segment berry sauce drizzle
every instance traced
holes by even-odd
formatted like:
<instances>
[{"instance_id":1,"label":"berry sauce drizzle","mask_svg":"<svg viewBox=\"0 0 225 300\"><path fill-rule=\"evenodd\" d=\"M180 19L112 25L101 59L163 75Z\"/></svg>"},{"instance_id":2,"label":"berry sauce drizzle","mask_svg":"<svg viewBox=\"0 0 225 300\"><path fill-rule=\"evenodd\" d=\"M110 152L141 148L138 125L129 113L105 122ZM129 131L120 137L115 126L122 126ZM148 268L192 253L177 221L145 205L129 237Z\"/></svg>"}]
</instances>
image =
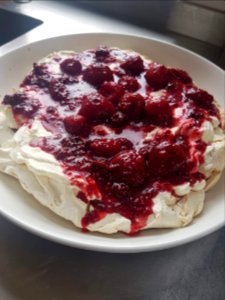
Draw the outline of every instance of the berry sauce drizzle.
<instances>
[{"instance_id":1,"label":"berry sauce drizzle","mask_svg":"<svg viewBox=\"0 0 225 300\"><path fill-rule=\"evenodd\" d=\"M188 182L192 185L205 177L199 171L199 167L204 161L204 154L207 144L202 141L199 128L203 122L209 120L214 116L220 119L218 110L211 95L197 87L187 73L183 70L170 68L147 60L135 53L102 46L96 49L85 51L79 54L71 53L54 54L45 62L34 64L32 72L25 78L19 91L12 96L6 95L2 103L11 106L18 127L24 125L31 126L34 119L40 120L44 128L53 135L34 140L31 145L53 155L61 165L64 172L72 184L80 188L77 198L87 203L87 211L82 220L83 229L103 218L108 214L117 213L131 220L131 233L135 233L146 226L148 217L152 214L153 198L163 191L175 194L172 186ZM170 129L177 127L175 131Z\"/></svg>"}]
</instances>

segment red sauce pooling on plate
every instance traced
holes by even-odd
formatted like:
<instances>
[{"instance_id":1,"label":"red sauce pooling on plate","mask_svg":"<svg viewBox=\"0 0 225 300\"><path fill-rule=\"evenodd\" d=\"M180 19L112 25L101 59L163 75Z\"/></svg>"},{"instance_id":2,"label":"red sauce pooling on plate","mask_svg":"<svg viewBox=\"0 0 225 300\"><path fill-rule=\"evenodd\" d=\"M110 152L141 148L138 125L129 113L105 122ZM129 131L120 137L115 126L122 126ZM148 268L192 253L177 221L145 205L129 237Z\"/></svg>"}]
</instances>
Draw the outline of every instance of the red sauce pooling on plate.
<instances>
[{"instance_id":1,"label":"red sauce pooling on plate","mask_svg":"<svg viewBox=\"0 0 225 300\"><path fill-rule=\"evenodd\" d=\"M199 128L204 121L209 120L211 116L219 117L219 113L213 101L213 97L194 85L189 75L184 70L169 68L153 62L147 62L139 55L112 48L100 47L95 50L88 50L78 54L71 54L66 56L55 54L48 63L34 64L33 70L25 79L21 85L21 90L12 96L5 96L3 103L11 106L19 127L24 124L31 125L34 118L39 119L47 130L54 135L35 140L32 145L52 154L60 163L64 172L70 180L71 184L78 185L81 191L77 194L80 200L88 203L88 209L82 220L83 228L100 220L110 213L117 213L131 220L131 233L135 233L145 226L148 218L152 214L153 198L160 192L167 191L173 193L173 185L189 182L193 184L204 177L199 171L199 165L204 162L204 152L207 145L201 139ZM178 117L174 111L179 108L183 111ZM175 134L171 132L171 127L179 127Z\"/></svg>"}]
</instances>

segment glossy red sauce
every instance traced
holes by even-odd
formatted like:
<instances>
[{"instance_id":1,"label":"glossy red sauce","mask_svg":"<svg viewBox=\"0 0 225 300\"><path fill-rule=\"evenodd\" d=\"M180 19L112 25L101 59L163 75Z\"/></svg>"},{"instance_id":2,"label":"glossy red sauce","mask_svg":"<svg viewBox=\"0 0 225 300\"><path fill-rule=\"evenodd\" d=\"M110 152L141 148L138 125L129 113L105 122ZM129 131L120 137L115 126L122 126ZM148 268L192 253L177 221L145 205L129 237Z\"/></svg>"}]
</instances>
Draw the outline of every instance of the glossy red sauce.
<instances>
[{"instance_id":1,"label":"glossy red sauce","mask_svg":"<svg viewBox=\"0 0 225 300\"><path fill-rule=\"evenodd\" d=\"M21 91L11 96L5 96L3 103L11 106L19 127L24 123L31 124L34 118L38 118L46 129L54 134L50 137L46 137L35 140L32 145L52 154L60 163L65 174L69 177L71 184L77 185L81 190L78 194L78 198L88 204L87 212L82 221L83 228L87 228L89 224L97 222L110 213L117 213L131 220L131 233L135 233L145 226L148 218L152 211L153 199L159 192L166 191L173 193L173 185L189 182L193 184L204 177L199 171L199 165L205 161L203 156L206 145L201 139L199 127L205 120L210 120L211 115L219 118L219 113L213 101L213 97L194 85L189 75L183 70L168 68L159 64L146 62L139 56L115 49L108 49L104 46L97 49L85 51L80 54L68 55L64 57L56 54L49 63L35 64L33 70L25 79L21 85ZM181 108L183 113L178 117L174 116L176 108ZM179 125L179 129L174 135L169 129ZM146 136L155 130L160 129L150 137Z\"/></svg>"}]
</instances>

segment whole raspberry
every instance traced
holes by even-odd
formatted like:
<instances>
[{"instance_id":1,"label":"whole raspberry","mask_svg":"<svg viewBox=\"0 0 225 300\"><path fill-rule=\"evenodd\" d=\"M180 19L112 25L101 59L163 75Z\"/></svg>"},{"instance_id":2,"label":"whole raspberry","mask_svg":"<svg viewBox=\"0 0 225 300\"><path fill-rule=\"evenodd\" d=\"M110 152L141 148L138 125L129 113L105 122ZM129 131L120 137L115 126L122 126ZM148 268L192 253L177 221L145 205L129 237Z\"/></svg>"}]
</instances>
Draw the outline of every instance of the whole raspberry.
<instances>
[{"instance_id":1,"label":"whole raspberry","mask_svg":"<svg viewBox=\"0 0 225 300\"><path fill-rule=\"evenodd\" d=\"M128 119L127 115L120 111L115 112L111 117L110 120L109 119L111 125L114 127L120 127L124 125L125 125L128 120Z\"/></svg>"},{"instance_id":2,"label":"whole raspberry","mask_svg":"<svg viewBox=\"0 0 225 300\"><path fill-rule=\"evenodd\" d=\"M125 92L123 86L119 84L117 84L113 82L104 82L101 86L99 90L99 93L104 96L111 102L115 104L117 104L122 96L123 96Z\"/></svg>"},{"instance_id":3,"label":"whole raspberry","mask_svg":"<svg viewBox=\"0 0 225 300\"><path fill-rule=\"evenodd\" d=\"M170 79L175 80L177 80L185 84L189 84L192 83L192 79L191 78L186 71L180 69L170 68L169 70L168 68L169 74Z\"/></svg>"},{"instance_id":4,"label":"whole raspberry","mask_svg":"<svg viewBox=\"0 0 225 300\"><path fill-rule=\"evenodd\" d=\"M90 142L89 148L94 155L106 157L110 157L120 152L121 151L126 150L132 148L133 145L128 139L124 138L109 139L105 138L100 138L102 139L96 139Z\"/></svg>"},{"instance_id":5,"label":"whole raspberry","mask_svg":"<svg viewBox=\"0 0 225 300\"><path fill-rule=\"evenodd\" d=\"M107 47L103 46L99 46L96 50L95 52L95 56L97 60L101 61L103 60L110 55L110 53Z\"/></svg>"},{"instance_id":6,"label":"whole raspberry","mask_svg":"<svg viewBox=\"0 0 225 300\"><path fill-rule=\"evenodd\" d=\"M126 93L121 99L118 105L118 108L132 120L139 120L141 116L142 112L144 108L144 97L139 94L132 94Z\"/></svg>"},{"instance_id":7,"label":"whole raspberry","mask_svg":"<svg viewBox=\"0 0 225 300\"><path fill-rule=\"evenodd\" d=\"M79 60L72 58L68 58L61 62L60 66L62 71L68 74L73 76L78 75L80 74L82 70L82 66Z\"/></svg>"},{"instance_id":8,"label":"whole raspberry","mask_svg":"<svg viewBox=\"0 0 225 300\"><path fill-rule=\"evenodd\" d=\"M136 152L132 150L126 150L128 151L123 151L114 156L111 160L110 165L110 169L113 174L114 178L116 182L123 182L129 185L139 186L140 185L144 183L146 174L146 167L144 157Z\"/></svg>"},{"instance_id":9,"label":"whole raspberry","mask_svg":"<svg viewBox=\"0 0 225 300\"><path fill-rule=\"evenodd\" d=\"M165 66L157 64L151 64L145 75L146 80L149 85L154 89L152 90L158 90L162 89L166 87L169 81L169 75L168 70Z\"/></svg>"},{"instance_id":10,"label":"whole raspberry","mask_svg":"<svg viewBox=\"0 0 225 300\"><path fill-rule=\"evenodd\" d=\"M150 177L157 179L160 175L160 177L179 172L185 173L187 171L189 162L190 161L189 154L189 150L188 143L184 137L180 136L176 137L171 134L165 132L165 133L157 135L153 141L150 141L146 148L145 147L140 149L140 153L146 157L148 166L148 170Z\"/></svg>"},{"instance_id":11,"label":"whole raspberry","mask_svg":"<svg viewBox=\"0 0 225 300\"><path fill-rule=\"evenodd\" d=\"M81 107L79 113L81 115L85 116L87 120L87 121L94 122L101 122L106 120L107 119L114 113L115 109L112 103L99 94L97 93L91 93L91 94L83 96L82 101Z\"/></svg>"},{"instance_id":12,"label":"whole raspberry","mask_svg":"<svg viewBox=\"0 0 225 300\"><path fill-rule=\"evenodd\" d=\"M65 85L61 83L61 82L55 79L53 81L52 79L50 83L49 84L49 90L50 94L55 101L59 101L60 102L64 100L67 100L69 95L68 91L65 86Z\"/></svg>"},{"instance_id":13,"label":"whole raspberry","mask_svg":"<svg viewBox=\"0 0 225 300\"><path fill-rule=\"evenodd\" d=\"M76 116L71 115L64 118L64 120L63 120L66 131L72 134L76 134L79 135L85 132L87 128L87 125L85 117L80 115L74 115Z\"/></svg>"},{"instance_id":14,"label":"whole raspberry","mask_svg":"<svg viewBox=\"0 0 225 300\"><path fill-rule=\"evenodd\" d=\"M169 127L172 125L173 121L173 113L172 109L169 104L168 101L164 100L158 101L154 101L148 100L150 101L146 101L145 105L145 109L148 121L152 124L157 126L164 127Z\"/></svg>"},{"instance_id":15,"label":"whole raspberry","mask_svg":"<svg viewBox=\"0 0 225 300\"><path fill-rule=\"evenodd\" d=\"M122 86L128 91L130 92L134 92L138 90L140 87L140 85L138 81L134 77L130 76L123 76L121 79L120 77L119 84Z\"/></svg>"},{"instance_id":16,"label":"whole raspberry","mask_svg":"<svg viewBox=\"0 0 225 300\"><path fill-rule=\"evenodd\" d=\"M109 67L102 64L100 64L96 63L98 64L89 65L83 72L83 80L94 86L99 87L103 82L108 81L113 81L113 73Z\"/></svg>"},{"instance_id":17,"label":"whole raspberry","mask_svg":"<svg viewBox=\"0 0 225 300\"><path fill-rule=\"evenodd\" d=\"M120 65L121 68L125 70L127 74L134 76L140 75L144 70L144 66L142 58L139 56L131 56L133 57L129 57L125 62Z\"/></svg>"}]
</instances>

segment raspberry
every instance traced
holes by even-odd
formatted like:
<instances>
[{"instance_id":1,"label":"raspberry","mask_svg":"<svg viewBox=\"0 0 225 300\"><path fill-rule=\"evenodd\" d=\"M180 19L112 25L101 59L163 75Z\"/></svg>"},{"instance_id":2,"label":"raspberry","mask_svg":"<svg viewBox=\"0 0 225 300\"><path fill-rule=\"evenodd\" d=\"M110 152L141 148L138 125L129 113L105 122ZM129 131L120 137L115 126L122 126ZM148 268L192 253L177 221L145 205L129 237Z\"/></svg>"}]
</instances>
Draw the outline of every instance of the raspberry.
<instances>
[{"instance_id":1,"label":"raspberry","mask_svg":"<svg viewBox=\"0 0 225 300\"><path fill-rule=\"evenodd\" d=\"M135 197L132 202L132 205L130 205L130 208L132 212L136 215L149 215L152 211L152 196L154 195L151 188L147 189L147 187L140 195Z\"/></svg>"},{"instance_id":2,"label":"raspberry","mask_svg":"<svg viewBox=\"0 0 225 300\"><path fill-rule=\"evenodd\" d=\"M110 119L110 123L113 125L111 126L118 127L125 125L126 121L127 123L128 118L125 114L119 111L116 112L112 115Z\"/></svg>"},{"instance_id":3,"label":"raspberry","mask_svg":"<svg viewBox=\"0 0 225 300\"><path fill-rule=\"evenodd\" d=\"M204 112L201 108L195 107L188 107L188 108L185 114L185 118L189 119L189 118L193 119L194 123L200 125L203 120L205 116Z\"/></svg>"},{"instance_id":4,"label":"raspberry","mask_svg":"<svg viewBox=\"0 0 225 300\"><path fill-rule=\"evenodd\" d=\"M101 138L102 139L97 139L92 141L89 146L90 149L93 154L97 156L110 157L118 153L118 152L132 148L133 145L128 139L124 138L111 139Z\"/></svg>"},{"instance_id":5,"label":"raspberry","mask_svg":"<svg viewBox=\"0 0 225 300\"><path fill-rule=\"evenodd\" d=\"M98 125L93 127L93 132L98 135L100 136L104 136L108 135L108 128L106 126L102 125Z\"/></svg>"},{"instance_id":6,"label":"raspberry","mask_svg":"<svg viewBox=\"0 0 225 300\"><path fill-rule=\"evenodd\" d=\"M62 71L70 75L75 76L80 74L82 70L82 66L79 60L73 59L74 58L70 58L66 59L62 62L61 62L60 66Z\"/></svg>"},{"instance_id":7,"label":"raspberry","mask_svg":"<svg viewBox=\"0 0 225 300\"><path fill-rule=\"evenodd\" d=\"M71 115L64 118L64 125L66 129L66 131L72 134L76 134L78 135L83 133L86 129L87 125L85 117L84 117L80 115L74 115L76 116Z\"/></svg>"},{"instance_id":8,"label":"raspberry","mask_svg":"<svg viewBox=\"0 0 225 300\"><path fill-rule=\"evenodd\" d=\"M168 69L169 75L170 78L173 79L177 80L185 84L190 84L192 83L192 79L191 78L188 74L188 73L183 70L179 69L171 68L172 69Z\"/></svg>"},{"instance_id":9,"label":"raspberry","mask_svg":"<svg viewBox=\"0 0 225 300\"><path fill-rule=\"evenodd\" d=\"M148 164L148 168L150 176L157 179L158 176L162 176L173 173L180 172L186 173L189 156L188 147L186 140L182 136L178 138L174 139L174 136L169 136L165 133L155 137L155 140L150 142L146 149L140 149L140 153L144 154L145 151Z\"/></svg>"},{"instance_id":10,"label":"raspberry","mask_svg":"<svg viewBox=\"0 0 225 300\"><path fill-rule=\"evenodd\" d=\"M144 66L142 58L139 56L132 56L134 57L130 57L124 62L119 66L127 72L127 74L135 76L140 75L144 70Z\"/></svg>"},{"instance_id":11,"label":"raspberry","mask_svg":"<svg viewBox=\"0 0 225 300\"><path fill-rule=\"evenodd\" d=\"M149 85L155 90L158 90L166 87L169 81L169 76L168 69L164 66L157 64L151 64L145 75L146 80Z\"/></svg>"},{"instance_id":12,"label":"raspberry","mask_svg":"<svg viewBox=\"0 0 225 300\"><path fill-rule=\"evenodd\" d=\"M14 113L20 115L21 115L27 118L32 117L37 111L40 107L41 105L39 101L40 100L29 98L26 95L17 93L12 96L6 95L3 100L3 104L10 105L12 108Z\"/></svg>"},{"instance_id":13,"label":"raspberry","mask_svg":"<svg viewBox=\"0 0 225 300\"><path fill-rule=\"evenodd\" d=\"M128 91L130 92L134 92L138 90L140 87L140 85L136 79L130 76L123 76L121 79L120 77L119 84L122 86Z\"/></svg>"},{"instance_id":14,"label":"raspberry","mask_svg":"<svg viewBox=\"0 0 225 300\"><path fill-rule=\"evenodd\" d=\"M115 109L111 102L107 100L102 96L96 93L91 93L91 94L83 96L82 101L81 107L79 113L87 118L87 121L96 122L104 121L108 118L114 113Z\"/></svg>"},{"instance_id":15,"label":"raspberry","mask_svg":"<svg viewBox=\"0 0 225 300\"><path fill-rule=\"evenodd\" d=\"M55 101L59 101L60 102L64 100L67 100L69 95L68 91L64 85L59 81L55 79L49 83L49 90L50 94Z\"/></svg>"},{"instance_id":16,"label":"raspberry","mask_svg":"<svg viewBox=\"0 0 225 300\"><path fill-rule=\"evenodd\" d=\"M11 105L12 107L21 103L25 101L26 100L26 96L22 94L14 94L13 96L9 95L6 95L4 98L2 103L6 105Z\"/></svg>"},{"instance_id":17,"label":"raspberry","mask_svg":"<svg viewBox=\"0 0 225 300\"><path fill-rule=\"evenodd\" d=\"M75 84L79 82L79 79L76 77L70 75L64 74L60 79L60 80L63 84L70 85Z\"/></svg>"},{"instance_id":18,"label":"raspberry","mask_svg":"<svg viewBox=\"0 0 225 300\"><path fill-rule=\"evenodd\" d=\"M32 100L28 102L24 102L13 107L13 111L15 114L19 114L24 116L28 118L30 118L34 116L34 115L40 107L41 105L39 101L40 100L33 99Z\"/></svg>"},{"instance_id":19,"label":"raspberry","mask_svg":"<svg viewBox=\"0 0 225 300\"><path fill-rule=\"evenodd\" d=\"M117 104L122 96L123 96L124 92L125 92L123 87L119 84L118 84L111 82L104 82L101 86L99 90L99 93L104 96L107 97L107 101L108 100L116 104Z\"/></svg>"},{"instance_id":20,"label":"raspberry","mask_svg":"<svg viewBox=\"0 0 225 300\"><path fill-rule=\"evenodd\" d=\"M38 81L36 76L32 74L29 74L29 76L28 74L20 85L20 87L23 87L27 85L38 85Z\"/></svg>"},{"instance_id":21,"label":"raspberry","mask_svg":"<svg viewBox=\"0 0 225 300\"><path fill-rule=\"evenodd\" d=\"M217 116L219 115L218 110L218 109L214 103L213 98L214 97L205 91L197 88L192 88L188 90L186 94L187 98L193 100L197 107L201 108L205 110L211 115Z\"/></svg>"},{"instance_id":22,"label":"raspberry","mask_svg":"<svg viewBox=\"0 0 225 300\"><path fill-rule=\"evenodd\" d=\"M50 114L57 115L58 113L58 111L56 107L52 106L48 106L46 109L46 112Z\"/></svg>"},{"instance_id":23,"label":"raspberry","mask_svg":"<svg viewBox=\"0 0 225 300\"><path fill-rule=\"evenodd\" d=\"M50 75L46 74L48 75L44 75L42 76L37 78L37 83L38 87L43 88L48 88L49 84L51 80L52 79Z\"/></svg>"},{"instance_id":24,"label":"raspberry","mask_svg":"<svg viewBox=\"0 0 225 300\"><path fill-rule=\"evenodd\" d=\"M108 81L113 81L113 73L109 67L102 64L95 64L88 66L83 72L83 80L94 86L99 87L103 82Z\"/></svg>"},{"instance_id":25,"label":"raspberry","mask_svg":"<svg viewBox=\"0 0 225 300\"><path fill-rule=\"evenodd\" d=\"M123 182L129 185L139 186L140 185L144 183L145 179L146 171L146 167L144 157L136 152L131 150L126 150L128 151L123 151L114 156L111 160L110 165L110 169L113 175L114 175L115 181L119 182Z\"/></svg>"},{"instance_id":26,"label":"raspberry","mask_svg":"<svg viewBox=\"0 0 225 300\"><path fill-rule=\"evenodd\" d=\"M76 156L77 157L80 156L85 155L85 146L83 142L79 137L74 136L70 136L65 138L61 140L61 146L55 155L57 159L65 161L74 160Z\"/></svg>"},{"instance_id":27,"label":"raspberry","mask_svg":"<svg viewBox=\"0 0 225 300\"><path fill-rule=\"evenodd\" d=\"M26 77L20 86L32 85L36 85L40 87L41 88L47 88L52 77L51 76L48 70L48 69L47 65L43 64L38 64L34 63L33 65L33 69L32 73L26 76Z\"/></svg>"},{"instance_id":28,"label":"raspberry","mask_svg":"<svg viewBox=\"0 0 225 300\"><path fill-rule=\"evenodd\" d=\"M91 170L93 175L94 175L95 180L99 183L105 185L105 184L111 176L108 164L108 162L100 161L93 161L92 168Z\"/></svg>"},{"instance_id":29,"label":"raspberry","mask_svg":"<svg viewBox=\"0 0 225 300\"><path fill-rule=\"evenodd\" d=\"M44 64L34 64L34 68L33 73L30 77L31 83L30 81L31 85L33 80L34 82L34 78L32 80L32 75L33 77L36 75L36 84L41 88L47 88L52 77L51 76L46 65ZM28 78L27 80L29 80Z\"/></svg>"},{"instance_id":30,"label":"raspberry","mask_svg":"<svg viewBox=\"0 0 225 300\"><path fill-rule=\"evenodd\" d=\"M99 60L103 60L107 57L108 57L110 53L107 47L103 46L101 46L97 48L95 52L96 59Z\"/></svg>"},{"instance_id":31,"label":"raspberry","mask_svg":"<svg viewBox=\"0 0 225 300\"><path fill-rule=\"evenodd\" d=\"M119 198L124 199L129 197L131 193L130 187L126 184L124 183L120 183L114 182L111 187L112 195L113 195Z\"/></svg>"},{"instance_id":32,"label":"raspberry","mask_svg":"<svg viewBox=\"0 0 225 300\"><path fill-rule=\"evenodd\" d=\"M48 70L47 65L43 64L39 64L35 63L33 65L33 73L38 76L44 75L48 74Z\"/></svg>"},{"instance_id":33,"label":"raspberry","mask_svg":"<svg viewBox=\"0 0 225 300\"><path fill-rule=\"evenodd\" d=\"M175 92L177 97L179 92L181 96L183 94L181 94L183 90L183 84L179 81L173 81L169 82L166 88L168 89L166 90L172 94L175 94Z\"/></svg>"},{"instance_id":34,"label":"raspberry","mask_svg":"<svg viewBox=\"0 0 225 300\"><path fill-rule=\"evenodd\" d=\"M145 108L146 114L149 122L154 125L162 127L168 127L172 126L173 120L173 113L168 101L164 100L154 102L150 100L148 101L146 101Z\"/></svg>"},{"instance_id":35,"label":"raspberry","mask_svg":"<svg viewBox=\"0 0 225 300\"><path fill-rule=\"evenodd\" d=\"M139 94L130 94L126 93L121 99L117 107L131 119L134 120L139 120L140 117L144 108L144 97Z\"/></svg>"},{"instance_id":36,"label":"raspberry","mask_svg":"<svg viewBox=\"0 0 225 300\"><path fill-rule=\"evenodd\" d=\"M90 172L92 168L93 160L90 158L84 155L78 155L75 159L73 155L70 156L65 158L65 160L64 160L68 165L73 166L77 169L82 170L80 171Z\"/></svg>"},{"instance_id":37,"label":"raspberry","mask_svg":"<svg viewBox=\"0 0 225 300\"><path fill-rule=\"evenodd\" d=\"M170 184L169 184L157 182L154 183L149 185L144 189L133 199L132 204L132 210L135 214L146 215L148 216L151 212L152 214L152 208L154 204L154 202L152 200L158 193L159 192L164 190L167 191L171 192L171 188Z\"/></svg>"},{"instance_id":38,"label":"raspberry","mask_svg":"<svg viewBox=\"0 0 225 300\"><path fill-rule=\"evenodd\" d=\"M99 200L91 200L90 203L93 207L99 211L104 211L102 212L106 211L107 207L105 203Z\"/></svg>"},{"instance_id":39,"label":"raspberry","mask_svg":"<svg viewBox=\"0 0 225 300\"><path fill-rule=\"evenodd\" d=\"M124 69L122 69L118 66L119 67L115 67L114 70L114 74L119 77L121 78L122 77L127 75L127 74Z\"/></svg>"},{"instance_id":40,"label":"raspberry","mask_svg":"<svg viewBox=\"0 0 225 300\"><path fill-rule=\"evenodd\" d=\"M190 99L194 101L196 105L202 108L207 108L211 107L211 106L213 102L213 97L205 91L197 88L192 88L187 91L186 96Z\"/></svg>"}]
</instances>

